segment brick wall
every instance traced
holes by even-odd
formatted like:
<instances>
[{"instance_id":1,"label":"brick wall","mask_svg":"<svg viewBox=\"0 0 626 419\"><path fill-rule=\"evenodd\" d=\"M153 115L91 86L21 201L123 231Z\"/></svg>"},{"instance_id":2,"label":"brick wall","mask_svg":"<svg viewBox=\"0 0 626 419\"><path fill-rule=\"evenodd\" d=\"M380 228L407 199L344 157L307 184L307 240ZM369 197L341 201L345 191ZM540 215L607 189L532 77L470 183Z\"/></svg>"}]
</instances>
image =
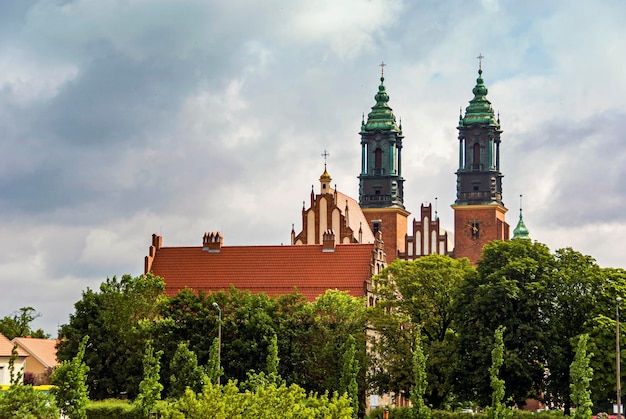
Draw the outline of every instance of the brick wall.
<instances>
[{"instance_id":1,"label":"brick wall","mask_svg":"<svg viewBox=\"0 0 626 419\"><path fill-rule=\"evenodd\" d=\"M493 240L509 240L509 227L505 220L505 214L508 210L500 205L470 205L466 206L453 206L455 214L455 235L454 258L468 257L474 264L478 261L481 255L483 246Z\"/></svg>"},{"instance_id":2,"label":"brick wall","mask_svg":"<svg viewBox=\"0 0 626 419\"><path fill-rule=\"evenodd\" d=\"M366 208L362 210L372 230L375 231L375 222L379 222L379 230L382 234L382 239L384 243L384 247L387 257L387 263L390 263L398 257L398 250L403 252L405 248L405 240L408 229L408 220L409 212L400 208Z\"/></svg>"}]
</instances>

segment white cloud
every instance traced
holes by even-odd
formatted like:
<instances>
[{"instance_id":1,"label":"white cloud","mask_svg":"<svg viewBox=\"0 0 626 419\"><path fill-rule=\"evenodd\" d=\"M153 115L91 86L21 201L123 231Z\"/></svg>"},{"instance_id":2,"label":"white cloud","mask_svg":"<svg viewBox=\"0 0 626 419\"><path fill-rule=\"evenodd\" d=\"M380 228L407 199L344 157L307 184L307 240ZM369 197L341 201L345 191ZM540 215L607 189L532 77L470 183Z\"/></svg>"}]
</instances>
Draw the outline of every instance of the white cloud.
<instances>
[{"instance_id":1,"label":"white cloud","mask_svg":"<svg viewBox=\"0 0 626 419\"><path fill-rule=\"evenodd\" d=\"M353 59L365 51L376 49L377 38L383 30L392 26L404 8L403 2L399 1L371 0L359 0L338 2L331 0L324 0L311 3L305 2L300 4L300 9L294 11L293 17L286 21L281 32L284 37L293 42L305 45L309 43L314 44L328 45L333 52L343 59Z\"/></svg>"}]
</instances>

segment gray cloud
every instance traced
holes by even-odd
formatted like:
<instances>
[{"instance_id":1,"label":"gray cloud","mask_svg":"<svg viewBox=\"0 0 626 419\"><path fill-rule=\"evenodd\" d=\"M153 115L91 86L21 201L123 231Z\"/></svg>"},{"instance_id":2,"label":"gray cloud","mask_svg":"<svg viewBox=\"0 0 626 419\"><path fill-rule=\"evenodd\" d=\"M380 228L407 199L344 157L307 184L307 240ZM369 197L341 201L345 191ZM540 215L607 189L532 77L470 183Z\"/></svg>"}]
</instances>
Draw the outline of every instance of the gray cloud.
<instances>
[{"instance_id":1,"label":"gray cloud","mask_svg":"<svg viewBox=\"0 0 626 419\"><path fill-rule=\"evenodd\" d=\"M206 1L145 2L13 1L0 4L0 255L0 285L12 291L0 295L6 313L31 304L45 315L37 321L50 333L66 320L83 288L96 286L108 276L141 273L151 233L163 233L165 245L198 245L204 231L222 230L226 244L288 244L292 222L300 228L302 206L323 170L322 150L330 150L329 170L339 190L357 198L360 160L359 135L361 117L373 104L383 59L391 107L402 120L406 137L403 163L408 209L417 214L421 202L437 200L442 224L452 229L456 161L458 108L467 106L477 74L477 54L484 53L484 75L494 107L502 112L504 191L511 225L517 222L518 194L524 193L524 217L533 237L554 249L568 245L597 257L604 266L624 266L615 237L626 233L624 216L623 155L620 126L626 107L626 86L620 73L624 58L614 52L615 41L626 36L619 17L626 6L612 0L613 12L591 4L572 9L567 2L531 2L507 4L496 1L450 4L434 1L416 3L377 1L294 3L267 1L246 5ZM600 14L603 24L589 27L582 41L576 28L582 17Z\"/></svg>"}]
</instances>

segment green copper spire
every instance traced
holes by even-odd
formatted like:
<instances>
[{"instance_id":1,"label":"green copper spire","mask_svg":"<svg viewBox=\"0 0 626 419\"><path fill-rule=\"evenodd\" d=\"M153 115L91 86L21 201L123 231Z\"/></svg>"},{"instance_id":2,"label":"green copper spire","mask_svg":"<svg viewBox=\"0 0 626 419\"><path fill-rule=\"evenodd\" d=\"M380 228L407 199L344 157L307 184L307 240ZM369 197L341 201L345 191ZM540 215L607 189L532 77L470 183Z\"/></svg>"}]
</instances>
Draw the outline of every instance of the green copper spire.
<instances>
[{"instance_id":1,"label":"green copper spire","mask_svg":"<svg viewBox=\"0 0 626 419\"><path fill-rule=\"evenodd\" d=\"M375 96L376 104L372 107L372 111L368 114L367 123L362 126L362 131L360 132L379 130L386 131L401 132L401 130L396 123L396 118L388 104L389 98L384 85L384 62L380 65L383 69L380 80L381 82L377 93Z\"/></svg>"},{"instance_id":2,"label":"green copper spire","mask_svg":"<svg viewBox=\"0 0 626 419\"><path fill-rule=\"evenodd\" d=\"M521 203L522 197L522 195L520 195L520 211L519 220L517 225L513 232L513 239L530 239L529 234L529 232L523 220Z\"/></svg>"},{"instance_id":3,"label":"green copper spire","mask_svg":"<svg viewBox=\"0 0 626 419\"><path fill-rule=\"evenodd\" d=\"M467 126L475 124L482 124L499 127L499 122L496 118L490 102L486 97L488 90L484 84L481 67L478 72L479 76L476 81L476 85L473 89L474 96L466 110L465 116L459 120L459 127L463 126Z\"/></svg>"}]
</instances>

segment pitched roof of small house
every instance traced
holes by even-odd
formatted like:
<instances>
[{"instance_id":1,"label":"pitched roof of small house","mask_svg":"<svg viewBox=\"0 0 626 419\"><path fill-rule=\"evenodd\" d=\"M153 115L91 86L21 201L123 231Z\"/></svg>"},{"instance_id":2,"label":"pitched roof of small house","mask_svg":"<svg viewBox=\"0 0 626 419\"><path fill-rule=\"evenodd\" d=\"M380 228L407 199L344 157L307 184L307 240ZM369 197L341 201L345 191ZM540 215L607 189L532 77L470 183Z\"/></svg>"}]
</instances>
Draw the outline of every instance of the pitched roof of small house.
<instances>
[{"instance_id":1,"label":"pitched roof of small house","mask_svg":"<svg viewBox=\"0 0 626 419\"><path fill-rule=\"evenodd\" d=\"M56 348L57 340L25 337L22 337L13 339L13 342L17 343L20 350L21 348L45 367L55 367L58 363L56 354L57 352Z\"/></svg>"},{"instance_id":2,"label":"pitched roof of small house","mask_svg":"<svg viewBox=\"0 0 626 419\"><path fill-rule=\"evenodd\" d=\"M208 292L228 289L232 286L239 289L245 289L255 293L265 293L271 296L293 293L295 288L310 302L330 288L349 292L352 296L364 296L366 283L372 276L373 253L376 244L342 244L329 246L321 245L293 246L221 246L221 235L215 237L220 243L212 242L213 246L209 249L206 244L202 247L161 247L162 237L154 235L150 254L146 259L146 272L151 272L165 280L165 294L172 296L187 287Z\"/></svg>"},{"instance_id":3,"label":"pitched roof of small house","mask_svg":"<svg viewBox=\"0 0 626 419\"><path fill-rule=\"evenodd\" d=\"M4 336L5 335L0 334L0 357L11 357L13 348L14 347L14 343ZM17 350L18 356L22 357L26 357L28 354L22 349L18 346Z\"/></svg>"}]
</instances>

